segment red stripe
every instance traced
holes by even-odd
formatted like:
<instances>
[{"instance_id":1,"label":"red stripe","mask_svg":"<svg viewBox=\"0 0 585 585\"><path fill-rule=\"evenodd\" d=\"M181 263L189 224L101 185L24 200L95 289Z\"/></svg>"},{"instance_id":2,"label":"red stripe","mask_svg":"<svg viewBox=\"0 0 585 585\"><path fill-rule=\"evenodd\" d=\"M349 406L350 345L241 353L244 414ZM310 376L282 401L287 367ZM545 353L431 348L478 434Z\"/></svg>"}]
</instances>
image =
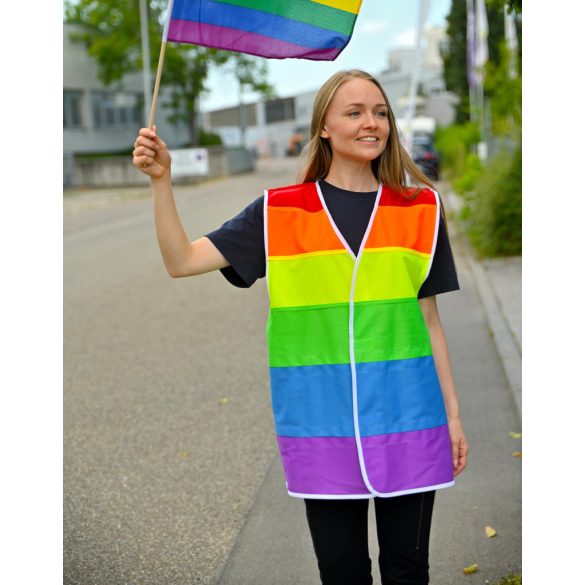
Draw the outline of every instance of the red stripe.
<instances>
[{"instance_id":1,"label":"red stripe","mask_svg":"<svg viewBox=\"0 0 585 585\"><path fill-rule=\"evenodd\" d=\"M416 191L416 189L411 188L406 191L405 196L393 190L388 187L384 186L379 204L381 206L393 206L408 207L423 204L436 204L434 192L427 188L421 189L418 195L413 199L409 199L408 196L412 196Z\"/></svg>"},{"instance_id":2,"label":"red stripe","mask_svg":"<svg viewBox=\"0 0 585 585\"><path fill-rule=\"evenodd\" d=\"M291 207L301 209L310 212L317 212L323 210L316 188L315 183L310 182L286 187L268 191L268 205L275 207Z\"/></svg>"}]
</instances>

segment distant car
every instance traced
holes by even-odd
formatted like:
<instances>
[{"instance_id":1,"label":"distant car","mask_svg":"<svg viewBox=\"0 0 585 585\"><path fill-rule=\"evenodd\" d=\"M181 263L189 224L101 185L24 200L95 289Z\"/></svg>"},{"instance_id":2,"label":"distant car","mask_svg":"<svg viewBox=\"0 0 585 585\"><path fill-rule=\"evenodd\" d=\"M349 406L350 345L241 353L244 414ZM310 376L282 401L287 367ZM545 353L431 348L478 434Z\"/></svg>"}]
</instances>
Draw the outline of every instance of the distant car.
<instances>
[{"instance_id":1,"label":"distant car","mask_svg":"<svg viewBox=\"0 0 585 585\"><path fill-rule=\"evenodd\" d=\"M413 138L412 153L412 157L414 161L428 178L432 180L439 180L440 163L438 153L434 146L431 136L426 135L415 135Z\"/></svg>"}]
</instances>

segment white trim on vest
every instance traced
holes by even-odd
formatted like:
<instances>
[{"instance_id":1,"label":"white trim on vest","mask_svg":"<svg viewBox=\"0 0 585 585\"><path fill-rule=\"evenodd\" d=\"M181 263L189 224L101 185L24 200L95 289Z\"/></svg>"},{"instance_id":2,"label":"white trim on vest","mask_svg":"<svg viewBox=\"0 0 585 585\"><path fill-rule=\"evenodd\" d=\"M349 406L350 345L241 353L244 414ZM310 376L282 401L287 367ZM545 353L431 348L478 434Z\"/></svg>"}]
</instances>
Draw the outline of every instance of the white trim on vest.
<instances>
[{"instance_id":1,"label":"white trim on vest","mask_svg":"<svg viewBox=\"0 0 585 585\"><path fill-rule=\"evenodd\" d=\"M421 285L422 286L428 277L430 273L431 267L434 259L438 236L439 224L440 223L441 209L440 199L437 191L430 189L435 196L436 204L436 210L435 225L433 243L429 261L426 274Z\"/></svg>"},{"instance_id":2,"label":"white trim on vest","mask_svg":"<svg viewBox=\"0 0 585 585\"><path fill-rule=\"evenodd\" d=\"M288 491L289 496L300 498L315 499L371 499L375 497L393 497L410 494L428 492L453 486L455 482L453 479L453 481L431 486L426 486L381 494L367 494L349 495L345 494L341 495L335 494L305 494Z\"/></svg>"},{"instance_id":3,"label":"white trim on vest","mask_svg":"<svg viewBox=\"0 0 585 585\"><path fill-rule=\"evenodd\" d=\"M265 259L265 273L266 283L268 294L270 297L269 278L269 269L268 242L268 190L266 189L264 190L263 211L263 225L264 237Z\"/></svg>"}]
</instances>

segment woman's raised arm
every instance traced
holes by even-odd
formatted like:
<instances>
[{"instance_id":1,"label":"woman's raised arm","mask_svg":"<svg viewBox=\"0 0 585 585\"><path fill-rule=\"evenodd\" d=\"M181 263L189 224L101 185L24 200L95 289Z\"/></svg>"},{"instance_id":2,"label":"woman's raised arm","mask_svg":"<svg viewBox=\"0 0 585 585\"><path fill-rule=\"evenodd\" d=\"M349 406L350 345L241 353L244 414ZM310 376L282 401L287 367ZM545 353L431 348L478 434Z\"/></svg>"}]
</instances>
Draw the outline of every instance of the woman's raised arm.
<instances>
[{"instance_id":1,"label":"woman's raised arm","mask_svg":"<svg viewBox=\"0 0 585 585\"><path fill-rule=\"evenodd\" d=\"M133 163L139 170L150 177L153 196L155 223L158 242L166 269L172 278L201 274L225 267L229 265L225 258L208 238L203 237L191 243L187 237L177 212L173 193L171 175L171 160L165 143L157 136L155 128L142 128L134 144Z\"/></svg>"}]
</instances>

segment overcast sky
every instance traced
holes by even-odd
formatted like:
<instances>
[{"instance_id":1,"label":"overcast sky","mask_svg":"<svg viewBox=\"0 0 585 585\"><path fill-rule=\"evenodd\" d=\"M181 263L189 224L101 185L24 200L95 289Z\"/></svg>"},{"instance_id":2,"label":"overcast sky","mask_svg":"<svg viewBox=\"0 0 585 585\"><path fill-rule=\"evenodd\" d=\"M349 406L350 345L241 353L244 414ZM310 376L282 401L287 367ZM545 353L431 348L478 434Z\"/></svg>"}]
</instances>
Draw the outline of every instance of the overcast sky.
<instances>
[{"instance_id":1,"label":"overcast sky","mask_svg":"<svg viewBox=\"0 0 585 585\"><path fill-rule=\"evenodd\" d=\"M281 98L316 89L331 75L340 69L360 68L375 75L386 67L388 50L400 47L415 46L415 32L418 20L419 0L364 0L356 24L353 35L348 45L335 61L321 62L293 59L278 60L268 59L269 79ZM237 84L233 76L216 72L210 75L210 94L202 100L201 106L204 111L236 105L238 93ZM451 6L451 0L432 0L426 25L443 25ZM256 96L248 93L244 99L249 102L254 101Z\"/></svg>"}]
</instances>

